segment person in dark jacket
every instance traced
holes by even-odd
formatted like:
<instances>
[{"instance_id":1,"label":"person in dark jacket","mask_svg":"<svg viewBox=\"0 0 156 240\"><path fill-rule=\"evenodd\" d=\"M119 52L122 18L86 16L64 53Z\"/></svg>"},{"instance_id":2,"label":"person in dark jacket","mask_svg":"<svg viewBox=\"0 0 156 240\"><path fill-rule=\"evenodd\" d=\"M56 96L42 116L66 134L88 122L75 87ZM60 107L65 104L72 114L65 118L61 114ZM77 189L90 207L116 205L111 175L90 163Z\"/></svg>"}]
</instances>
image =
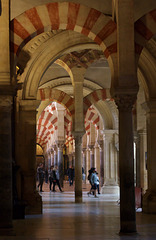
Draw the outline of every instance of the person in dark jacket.
<instances>
[{"instance_id":1,"label":"person in dark jacket","mask_svg":"<svg viewBox=\"0 0 156 240\"><path fill-rule=\"evenodd\" d=\"M43 192L42 188L43 186L44 178L44 174L43 163L40 163L37 169L38 179L39 181L38 186L38 190L40 186L40 192Z\"/></svg>"},{"instance_id":2,"label":"person in dark jacket","mask_svg":"<svg viewBox=\"0 0 156 240\"><path fill-rule=\"evenodd\" d=\"M54 177L53 184L53 189L54 193L56 190L55 189L56 184L57 185L60 191L60 192L64 192L63 191L61 188L59 180L59 175L58 166L55 166L54 170L53 174L54 172L53 177Z\"/></svg>"},{"instance_id":3,"label":"person in dark jacket","mask_svg":"<svg viewBox=\"0 0 156 240\"><path fill-rule=\"evenodd\" d=\"M54 180L56 180L56 175L54 170L54 166L51 166L49 172L49 187L51 192L51 189L52 183L54 187Z\"/></svg>"},{"instance_id":4,"label":"person in dark jacket","mask_svg":"<svg viewBox=\"0 0 156 240\"><path fill-rule=\"evenodd\" d=\"M73 166L70 166L68 169L67 173L69 182L69 186L72 186L73 185L74 177L75 175Z\"/></svg>"}]
</instances>

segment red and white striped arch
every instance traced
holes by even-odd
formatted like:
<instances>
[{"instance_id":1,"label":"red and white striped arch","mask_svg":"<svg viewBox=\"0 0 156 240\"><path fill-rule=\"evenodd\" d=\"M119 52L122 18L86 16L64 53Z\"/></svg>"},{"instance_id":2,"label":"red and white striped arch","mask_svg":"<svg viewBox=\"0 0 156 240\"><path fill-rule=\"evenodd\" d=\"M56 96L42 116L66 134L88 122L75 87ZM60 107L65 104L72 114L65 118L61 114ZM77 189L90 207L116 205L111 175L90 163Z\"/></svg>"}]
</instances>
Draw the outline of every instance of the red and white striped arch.
<instances>
[{"instance_id":1,"label":"red and white striped arch","mask_svg":"<svg viewBox=\"0 0 156 240\"><path fill-rule=\"evenodd\" d=\"M135 22L135 53L138 55L140 55L142 50L147 42L156 34L156 9L152 11L145 15L140 19Z\"/></svg>"},{"instance_id":2,"label":"red and white striped arch","mask_svg":"<svg viewBox=\"0 0 156 240\"><path fill-rule=\"evenodd\" d=\"M42 112L37 122L37 129L36 142L42 146L44 148L47 143L51 141L52 141L53 135L55 131L58 127L58 123L57 118L55 105L51 104L43 111Z\"/></svg>"},{"instance_id":3,"label":"red and white striped arch","mask_svg":"<svg viewBox=\"0 0 156 240\"><path fill-rule=\"evenodd\" d=\"M52 125L56 128L54 129L57 129L57 116L49 112L45 111L43 111L40 116L37 123L39 125L43 125L49 129L51 128L51 124Z\"/></svg>"},{"instance_id":4,"label":"red and white striped arch","mask_svg":"<svg viewBox=\"0 0 156 240\"><path fill-rule=\"evenodd\" d=\"M37 123L38 134L37 132L36 138L36 142L41 145L44 143L50 140L51 139L51 135L55 132L52 130L50 131L49 129L41 125L38 125ZM42 141L42 144L41 143Z\"/></svg>"},{"instance_id":5,"label":"red and white striped arch","mask_svg":"<svg viewBox=\"0 0 156 240\"><path fill-rule=\"evenodd\" d=\"M26 11L11 21L11 50L14 54L18 55L21 50L27 42L37 35L45 31L64 29L68 30L72 30L78 32L87 36L99 44L102 48L107 59L110 55L117 52L116 31L117 30L116 23L112 21L111 17L107 16L100 12L95 9L76 3L68 2L56 2L54 3L50 3L32 8Z\"/></svg>"},{"instance_id":6,"label":"red and white striped arch","mask_svg":"<svg viewBox=\"0 0 156 240\"><path fill-rule=\"evenodd\" d=\"M96 90L85 97L83 101L84 105L84 113L85 115L88 109L92 104L96 103L101 100L105 101L106 100L110 100L114 101L113 100L111 97L110 93L110 89L99 89L101 90Z\"/></svg>"},{"instance_id":7,"label":"red and white striped arch","mask_svg":"<svg viewBox=\"0 0 156 240\"><path fill-rule=\"evenodd\" d=\"M45 88L43 89L39 89L37 95L37 99L40 100L45 101L43 100L49 99L51 101L57 101L59 103L63 104L69 111L72 116L74 113L74 99L64 92L56 89L49 88Z\"/></svg>"},{"instance_id":8,"label":"red and white striped arch","mask_svg":"<svg viewBox=\"0 0 156 240\"><path fill-rule=\"evenodd\" d=\"M65 144L67 148L69 145L70 142L72 145L73 138L74 140L72 133L71 134L72 130L72 119L70 114L69 111L66 111L64 118L64 126L66 138Z\"/></svg>"},{"instance_id":9,"label":"red and white striped arch","mask_svg":"<svg viewBox=\"0 0 156 240\"><path fill-rule=\"evenodd\" d=\"M90 135L90 126L91 122L92 122L97 130L99 129L99 124L100 118L96 110L92 107L88 109L85 120L85 130L87 135Z\"/></svg>"}]
</instances>

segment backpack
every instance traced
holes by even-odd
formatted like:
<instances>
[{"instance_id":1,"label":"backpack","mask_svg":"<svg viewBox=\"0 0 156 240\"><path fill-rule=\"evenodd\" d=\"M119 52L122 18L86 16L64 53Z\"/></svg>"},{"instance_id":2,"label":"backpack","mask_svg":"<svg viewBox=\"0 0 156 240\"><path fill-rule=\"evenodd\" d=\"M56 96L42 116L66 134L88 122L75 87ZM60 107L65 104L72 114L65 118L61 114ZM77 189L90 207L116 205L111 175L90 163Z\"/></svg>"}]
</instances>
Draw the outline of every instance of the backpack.
<instances>
[{"instance_id":1,"label":"backpack","mask_svg":"<svg viewBox=\"0 0 156 240\"><path fill-rule=\"evenodd\" d=\"M92 173L92 172L91 168L88 172L89 172L87 179L90 181Z\"/></svg>"}]
</instances>

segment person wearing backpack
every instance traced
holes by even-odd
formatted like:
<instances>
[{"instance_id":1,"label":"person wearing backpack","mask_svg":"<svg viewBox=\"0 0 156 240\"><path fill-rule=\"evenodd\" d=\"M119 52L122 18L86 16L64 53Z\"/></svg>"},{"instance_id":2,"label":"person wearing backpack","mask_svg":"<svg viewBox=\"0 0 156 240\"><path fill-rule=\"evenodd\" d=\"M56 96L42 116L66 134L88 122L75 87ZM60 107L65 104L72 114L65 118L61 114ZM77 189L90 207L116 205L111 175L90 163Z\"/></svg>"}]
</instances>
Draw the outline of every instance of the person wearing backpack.
<instances>
[{"instance_id":1,"label":"person wearing backpack","mask_svg":"<svg viewBox=\"0 0 156 240\"><path fill-rule=\"evenodd\" d=\"M91 187L90 191L87 193L89 197L89 193L90 195L93 190L93 194L95 198L98 198L96 194L97 184L98 184L98 180L96 172L96 169L94 168L92 168L92 173L90 177Z\"/></svg>"}]
</instances>

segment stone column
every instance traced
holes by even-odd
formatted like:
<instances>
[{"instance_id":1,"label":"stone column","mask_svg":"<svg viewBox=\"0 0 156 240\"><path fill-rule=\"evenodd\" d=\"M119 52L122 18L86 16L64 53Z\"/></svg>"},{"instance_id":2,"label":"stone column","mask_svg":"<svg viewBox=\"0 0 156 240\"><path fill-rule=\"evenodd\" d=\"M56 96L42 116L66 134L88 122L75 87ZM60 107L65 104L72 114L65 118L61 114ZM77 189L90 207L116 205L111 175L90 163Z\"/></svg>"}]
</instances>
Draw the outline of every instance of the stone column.
<instances>
[{"instance_id":1,"label":"stone column","mask_svg":"<svg viewBox=\"0 0 156 240\"><path fill-rule=\"evenodd\" d=\"M110 130L106 130L104 131L105 145L105 177L105 185L117 185L116 178L116 166L115 159L116 161L115 155L115 151L116 151L115 147L114 138L114 131Z\"/></svg>"},{"instance_id":2,"label":"stone column","mask_svg":"<svg viewBox=\"0 0 156 240\"><path fill-rule=\"evenodd\" d=\"M10 31L9 27L9 23L10 15L9 17L10 11L10 1L8 0L1 0L2 4L2 13L0 17L0 25L1 33L0 44L0 48L1 58L3 58L3 61L1 61L0 68L0 83L2 86L6 86L6 85L11 87L10 84L10 40L9 31Z\"/></svg>"},{"instance_id":3,"label":"stone column","mask_svg":"<svg viewBox=\"0 0 156 240\"><path fill-rule=\"evenodd\" d=\"M57 147L55 145L54 150L54 166L57 165L58 165L57 152Z\"/></svg>"},{"instance_id":4,"label":"stone column","mask_svg":"<svg viewBox=\"0 0 156 240\"><path fill-rule=\"evenodd\" d=\"M100 155L99 146L97 142L96 141L94 148L94 159L96 171L98 172L99 179L100 177Z\"/></svg>"},{"instance_id":5,"label":"stone column","mask_svg":"<svg viewBox=\"0 0 156 240\"><path fill-rule=\"evenodd\" d=\"M139 170L138 168L139 176L139 181L138 186L142 188L142 191L144 194L147 189L147 158L146 160L147 154L147 131L145 130L140 130L139 132L138 130L139 140L138 142L139 146Z\"/></svg>"},{"instance_id":6,"label":"stone column","mask_svg":"<svg viewBox=\"0 0 156 240\"><path fill-rule=\"evenodd\" d=\"M45 160L44 164L45 170L48 166L49 158L49 151L48 151L44 154L44 158Z\"/></svg>"},{"instance_id":7,"label":"stone column","mask_svg":"<svg viewBox=\"0 0 156 240\"><path fill-rule=\"evenodd\" d=\"M88 172L91 167L90 164L90 151L88 147L86 150L86 178L88 176Z\"/></svg>"},{"instance_id":8,"label":"stone column","mask_svg":"<svg viewBox=\"0 0 156 240\"><path fill-rule=\"evenodd\" d=\"M121 232L136 232L136 222L135 199L134 176L134 161L133 138L133 129L132 112L132 108L134 103L136 99L136 96L125 95L121 95L115 99L119 110L119 161L120 183L120 216Z\"/></svg>"},{"instance_id":9,"label":"stone column","mask_svg":"<svg viewBox=\"0 0 156 240\"><path fill-rule=\"evenodd\" d=\"M136 233L135 203L134 175L134 167L133 144L133 133L132 108L135 103L138 90L139 89L136 71L135 47L134 34L134 0L117 0L114 6L115 10L115 14L117 26L117 71L114 81L112 81L112 87L111 92L118 106L119 112L119 147L120 181L120 226L121 224L120 233Z\"/></svg>"},{"instance_id":10,"label":"stone column","mask_svg":"<svg viewBox=\"0 0 156 240\"><path fill-rule=\"evenodd\" d=\"M50 163L51 167L53 165L54 167L54 151L55 150L51 149L51 165Z\"/></svg>"},{"instance_id":11,"label":"stone column","mask_svg":"<svg viewBox=\"0 0 156 240\"><path fill-rule=\"evenodd\" d=\"M49 150L48 155L48 161L47 168L50 169L51 163L51 150Z\"/></svg>"},{"instance_id":12,"label":"stone column","mask_svg":"<svg viewBox=\"0 0 156 240\"><path fill-rule=\"evenodd\" d=\"M136 187L140 187L140 163L139 148L140 150L139 145L139 137L137 133L134 133L134 179L135 185Z\"/></svg>"},{"instance_id":13,"label":"stone column","mask_svg":"<svg viewBox=\"0 0 156 240\"><path fill-rule=\"evenodd\" d=\"M11 131L11 123L12 97L10 96L2 96L1 94L0 99L0 151L0 179L1 177L0 192L1 197L0 200L0 235L11 235L12 233L12 207L13 202L12 195L12 152Z\"/></svg>"},{"instance_id":14,"label":"stone column","mask_svg":"<svg viewBox=\"0 0 156 240\"><path fill-rule=\"evenodd\" d=\"M84 147L82 152L83 156L83 159L82 164L84 171L85 177L84 181L86 184L86 176L87 178L86 172L87 174L86 169L86 150Z\"/></svg>"},{"instance_id":15,"label":"stone column","mask_svg":"<svg viewBox=\"0 0 156 240\"><path fill-rule=\"evenodd\" d=\"M76 134L78 135L74 135L75 141L75 202L77 203L81 203L82 201L82 135L80 134Z\"/></svg>"},{"instance_id":16,"label":"stone column","mask_svg":"<svg viewBox=\"0 0 156 240\"><path fill-rule=\"evenodd\" d=\"M63 151L64 141L58 141L57 144L57 148L58 146L57 150L57 154L58 166L59 176L60 186L63 187L64 173L64 168L63 155Z\"/></svg>"},{"instance_id":17,"label":"stone column","mask_svg":"<svg viewBox=\"0 0 156 240\"><path fill-rule=\"evenodd\" d=\"M146 113L147 127L147 162L148 182L148 188L144 196L143 197L143 212L150 213L156 213L156 148L155 144L156 140L156 101L151 101L146 103L145 102L144 106L146 110L147 114Z\"/></svg>"},{"instance_id":18,"label":"stone column","mask_svg":"<svg viewBox=\"0 0 156 240\"><path fill-rule=\"evenodd\" d=\"M82 152L83 154L83 158L82 165L84 169L84 173L86 174L86 149L84 148Z\"/></svg>"},{"instance_id":19,"label":"stone column","mask_svg":"<svg viewBox=\"0 0 156 240\"><path fill-rule=\"evenodd\" d=\"M36 190L36 109L39 105L39 101L33 100L21 100L20 102L19 115L18 138L18 146L17 159L17 163L20 167L20 171L21 175L19 179L20 182L21 180L21 200L22 200L27 203L26 208L26 214L41 214L42 212L42 201L41 197Z\"/></svg>"},{"instance_id":20,"label":"stone column","mask_svg":"<svg viewBox=\"0 0 156 240\"><path fill-rule=\"evenodd\" d=\"M74 101L75 113L73 117L73 134L75 141L75 202L77 203L81 203L82 201L82 137L85 131L84 122L83 103L83 86L85 69L81 68L74 68L72 69L73 77L74 97Z\"/></svg>"},{"instance_id":21,"label":"stone column","mask_svg":"<svg viewBox=\"0 0 156 240\"><path fill-rule=\"evenodd\" d=\"M95 163L94 154L94 146L93 145L89 145L90 153L90 165L91 169L93 167L95 167Z\"/></svg>"},{"instance_id":22,"label":"stone column","mask_svg":"<svg viewBox=\"0 0 156 240\"><path fill-rule=\"evenodd\" d=\"M100 151L100 186L102 187L104 183L104 159L103 144L103 140L101 140L99 141Z\"/></svg>"},{"instance_id":23,"label":"stone column","mask_svg":"<svg viewBox=\"0 0 156 240\"><path fill-rule=\"evenodd\" d=\"M13 98L13 90L11 84L10 86L11 81L10 70L10 38L9 34L10 30L9 27L10 15L9 17L10 9L10 0L1 0L1 5L0 26L1 34L0 41L0 48L1 58L2 60L0 66L0 176L1 180L0 189L0 235L11 235L12 233L12 174L12 150L11 131L12 131L11 127L11 123Z\"/></svg>"},{"instance_id":24,"label":"stone column","mask_svg":"<svg viewBox=\"0 0 156 240\"><path fill-rule=\"evenodd\" d=\"M73 153L70 153L69 156L69 166L73 166Z\"/></svg>"}]
</instances>

